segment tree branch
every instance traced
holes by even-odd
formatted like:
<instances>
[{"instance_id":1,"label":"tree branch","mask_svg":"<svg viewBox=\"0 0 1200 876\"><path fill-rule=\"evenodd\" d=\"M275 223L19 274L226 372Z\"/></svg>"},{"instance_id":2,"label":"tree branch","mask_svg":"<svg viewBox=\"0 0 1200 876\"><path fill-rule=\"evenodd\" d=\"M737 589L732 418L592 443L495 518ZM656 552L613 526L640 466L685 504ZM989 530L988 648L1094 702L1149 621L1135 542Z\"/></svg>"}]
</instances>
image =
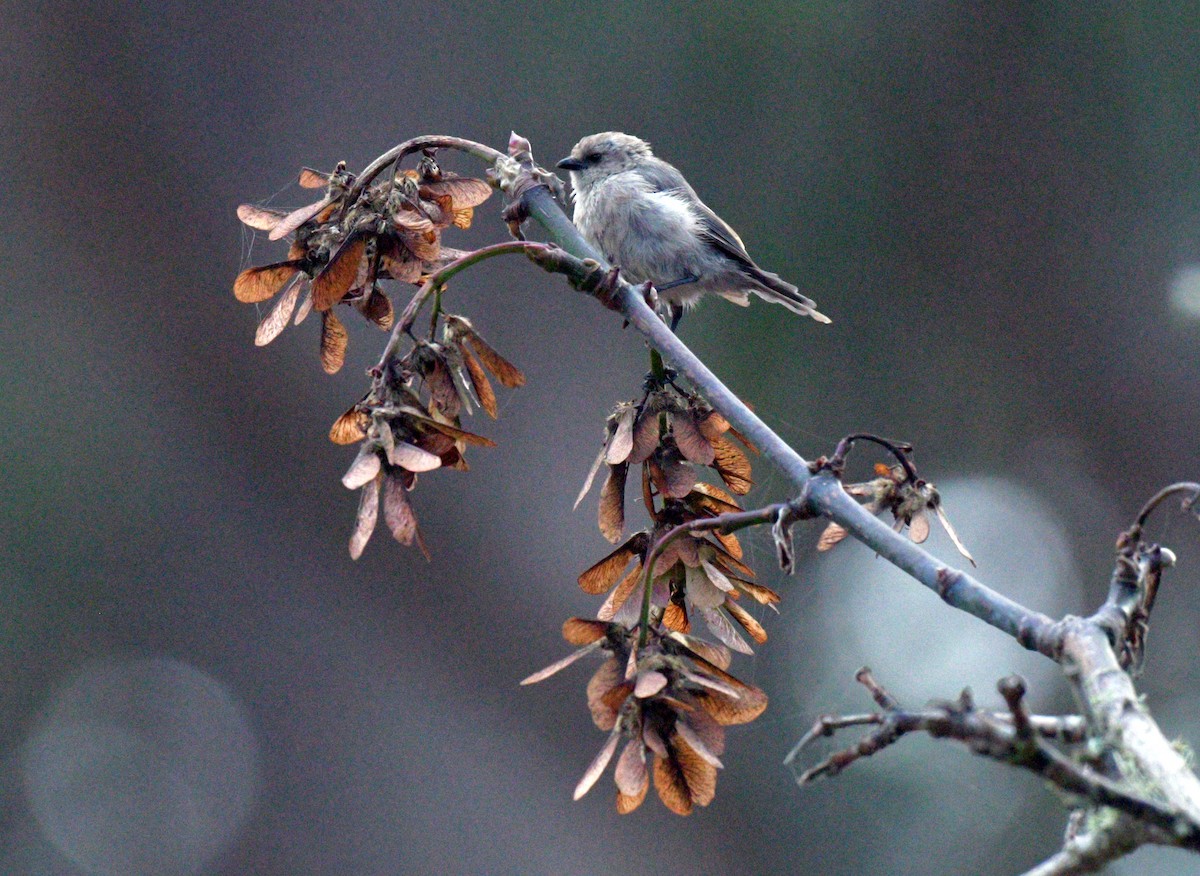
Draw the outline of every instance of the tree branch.
<instances>
[{"instance_id":1,"label":"tree branch","mask_svg":"<svg viewBox=\"0 0 1200 876\"><path fill-rule=\"evenodd\" d=\"M747 407L653 312L638 287L620 281L612 299L619 311L673 367L687 377L708 402L785 474L798 494L805 492L812 512L835 521L857 536L863 543L931 589L952 606L969 613L1013 636L1022 646L1053 657L1057 650L1057 634L1052 620L997 593L968 574L943 563L875 518L848 495L834 476L813 477L810 464ZM594 261L602 271L609 267L600 254L584 240L545 186L528 187L523 196L523 212L541 224L554 242L569 254Z\"/></svg>"},{"instance_id":2,"label":"tree branch","mask_svg":"<svg viewBox=\"0 0 1200 876\"><path fill-rule=\"evenodd\" d=\"M836 475L806 461L735 396L661 321L636 288L612 275L615 291L606 290L608 300L674 368L683 373L714 407L784 473L809 510L841 525L877 553L937 593L949 605L966 612L1011 635L1021 645L1059 661L1073 684L1092 735L1111 743L1107 766L1116 779L1080 767L1033 739L1033 759L1022 764L1037 769L1064 789L1092 800L1099 817L1131 820L1125 829L1069 841L1060 856L1047 863L1044 873L1073 872L1062 868L1069 861L1075 867L1117 858L1139 842L1158 841L1200 850L1200 781L1162 734L1138 698L1130 678L1121 668L1103 624L1070 617L1058 623L995 592L962 570L948 566L885 525L846 493ZM602 257L580 235L545 186L526 186L520 192L520 215L538 220L556 244L602 271L608 267ZM988 725L991 741L999 744L1015 731L994 720ZM1156 496L1139 517L1139 523L1166 494ZM931 719L927 714L916 720L927 728ZM892 726L897 736L907 730ZM938 725L948 733L951 725Z\"/></svg>"},{"instance_id":3,"label":"tree branch","mask_svg":"<svg viewBox=\"0 0 1200 876\"><path fill-rule=\"evenodd\" d=\"M1063 629L1061 663L1095 737L1104 741L1108 748L1105 755L1110 767L1135 793L1162 801L1175 815L1170 824L1159 824L1181 845L1200 850L1200 783L1184 756L1163 735L1139 696L1128 674L1122 670L1104 630L1084 619L1069 617L1062 622Z\"/></svg>"},{"instance_id":4,"label":"tree branch","mask_svg":"<svg viewBox=\"0 0 1200 876\"><path fill-rule=\"evenodd\" d=\"M816 739L850 726L873 725L877 727L853 746L836 752L798 776L801 785L822 777L833 776L863 757L871 756L913 732L924 732L935 738L954 739L967 745L974 753L1035 772L1069 794L1097 806L1115 809L1155 828L1178 845L1200 851L1200 832L1169 804L1140 794L1128 783L1117 782L1063 754L1045 739L1065 735L1052 728L1055 722L1042 718L1035 722L1024 707L1024 682L1015 677L1003 679L997 684L1011 711L1005 716L979 710L966 689L956 702L937 703L923 710L905 710L874 679L865 667L855 678L869 689L882 711L867 715L821 718L784 761L791 764L805 747Z\"/></svg>"},{"instance_id":5,"label":"tree branch","mask_svg":"<svg viewBox=\"0 0 1200 876\"><path fill-rule=\"evenodd\" d=\"M784 474L794 489L793 498L757 511L731 513L674 527L658 540L644 561L648 586L657 557L673 538L713 528L725 532L774 520L773 535L785 568L791 563L791 521L823 515L955 607L1011 635L1020 645L1058 661L1074 689L1083 717L1051 718L1030 715L1023 706L1024 683L1010 678L1000 684L1010 712L993 714L977 710L966 691L957 703L937 704L921 711L906 711L864 671L859 676L881 709L877 713L819 720L799 746L848 726L875 726L855 747L835 754L803 775L803 781L834 773L915 731L962 741L978 753L1037 772L1085 808L1074 812L1063 850L1030 872L1043 876L1091 871L1147 841L1200 850L1200 782L1181 753L1164 737L1136 693L1130 674L1141 667L1149 618L1163 571L1175 561L1169 550L1141 541L1147 517L1165 498L1188 492L1183 507L1194 511L1200 498L1200 484L1178 483L1154 495L1119 541L1117 561L1105 603L1089 618L1068 617L1058 622L1003 596L961 570L945 564L884 523L846 491L840 480L845 454L854 440L875 440L899 458L908 479L897 473L897 484L912 487L912 496L896 498L892 512L903 526L927 508L938 510L937 490L918 478L900 443L857 434L840 442L832 459L805 460L732 393L669 329L646 300L648 289L631 286L583 238L553 197L562 182L534 163L528 142L513 134L507 154L457 137L433 136L409 139L375 159L342 194L332 177L326 200L283 217L251 211L243 220L278 237L313 219L315 210L340 198L343 218L379 174L414 152L453 147L491 164L490 181L510 195L503 215L515 237L526 219L538 221L553 243L504 243L482 248L440 268L416 294L396 326L374 375L377 385L387 384L389 362L426 298L456 273L492 256L522 252L545 270L564 274L572 285L616 311L647 338L656 364L662 359L687 378L707 402ZM730 722L750 720L766 706L765 695L727 675L696 651L692 658L722 674L688 677L706 689L717 715ZM313 272L306 257L243 272L234 289L244 301L258 301L277 293L278 270ZM578 621L564 628L564 634L590 645L613 630L603 622ZM654 696L670 682L665 672L648 668L635 684L634 702ZM686 787L687 771L680 768L686 794L676 786L676 812L707 803L712 794L704 786ZM416 523L410 514L400 519L407 482L390 480L395 527ZM716 757L693 727L687 746L715 770ZM630 560L627 547L601 563L607 574ZM647 642L650 590L646 588L642 612L641 645ZM368 445L359 453L380 471L379 447ZM663 651L663 671L678 669L678 653ZM441 423L442 437L476 437ZM453 403L456 390L442 362L443 384ZM423 466L439 456L414 446ZM374 509L368 504L359 516L374 525ZM328 234L343 233L331 219L323 227ZM352 439L366 428L352 422ZM663 756L644 735L641 743Z\"/></svg>"},{"instance_id":6,"label":"tree branch","mask_svg":"<svg viewBox=\"0 0 1200 876\"><path fill-rule=\"evenodd\" d=\"M1139 823L1128 815L1108 811L1112 817L1106 818L1092 810L1079 810L1073 814L1063 848L1053 856L1027 872L1024 876L1072 876L1100 871L1109 863L1130 853L1140 846L1153 840Z\"/></svg>"}]
</instances>

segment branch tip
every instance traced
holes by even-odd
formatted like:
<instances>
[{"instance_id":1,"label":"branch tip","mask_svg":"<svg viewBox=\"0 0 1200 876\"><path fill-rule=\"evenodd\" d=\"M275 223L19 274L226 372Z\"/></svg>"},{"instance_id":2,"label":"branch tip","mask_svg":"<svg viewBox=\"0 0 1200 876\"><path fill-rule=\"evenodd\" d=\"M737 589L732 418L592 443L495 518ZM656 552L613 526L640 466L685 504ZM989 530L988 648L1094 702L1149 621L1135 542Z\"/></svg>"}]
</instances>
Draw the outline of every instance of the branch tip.
<instances>
[{"instance_id":1,"label":"branch tip","mask_svg":"<svg viewBox=\"0 0 1200 876\"><path fill-rule=\"evenodd\" d=\"M1141 533L1149 517L1163 501L1181 493L1188 493L1181 502L1181 510L1185 512L1191 512L1200 517L1200 508L1196 507L1200 499L1200 483L1192 482L1177 482L1160 490L1146 502L1128 532L1135 542L1140 539Z\"/></svg>"},{"instance_id":2,"label":"branch tip","mask_svg":"<svg viewBox=\"0 0 1200 876\"><path fill-rule=\"evenodd\" d=\"M847 457L857 441L867 441L880 445L889 451L904 468L908 480L913 481L917 480L917 474L908 457L913 450L913 445L907 442L896 441L884 438L868 433L856 433L842 438L836 447L833 455L825 463L826 468L840 477Z\"/></svg>"},{"instance_id":3,"label":"branch tip","mask_svg":"<svg viewBox=\"0 0 1200 876\"><path fill-rule=\"evenodd\" d=\"M1025 680L1017 675L1010 675L1000 680L997 685L998 690L1005 701L1010 711L1015 732L1019 740L1026 741L1033 739L1035 734L1024 699L1027 689Z\"/></svg>"}]
</instances>

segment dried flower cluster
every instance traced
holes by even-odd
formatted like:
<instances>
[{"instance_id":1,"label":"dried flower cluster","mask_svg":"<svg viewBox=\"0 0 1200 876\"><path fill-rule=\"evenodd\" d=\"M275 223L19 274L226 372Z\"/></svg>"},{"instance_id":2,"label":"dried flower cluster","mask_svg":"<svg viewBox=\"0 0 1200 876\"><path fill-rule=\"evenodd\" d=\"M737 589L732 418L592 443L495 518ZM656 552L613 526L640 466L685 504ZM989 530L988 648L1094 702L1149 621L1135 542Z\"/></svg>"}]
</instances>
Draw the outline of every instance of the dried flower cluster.
<instances>
[{"instance_id":1,"label":"dried flower cluster","mask_svg":"<svg viewBox=\"0 0 1200 876\"><path fill-rule=\"evenodd\" d=\"M735 496L745 494L752 487L750 459L732 438L750 447L702 398L679 389L668 374L650 377L642 401L619 403L606 423L606 439L575 505L588 493L601 466L608 466L599 504L599 528L608 541L619 542L625 531L625 487L631 465L641 465L642 503L651 523L579 576L579 586L590 595L606 595L595 620L570 619L563 628L565 638L583 649L524 681L540 681L589 652L600 649L611 655L588 684L588 701L597 726L611 735L575 791L577 799L594 784L623 738L628 739L616 767L617 811L627 814L642 803L652 774L659 797L670 810L683 815L712 801L724 740L723 725L752 721L767 707L766 694L728 674L732 651L753 653L743 633L760 645L768 639L763 626L740 604L743 596L773 608L780 596L756 582L736 536L723 531L690 531L687 524L742 510ZM720 644L707 643L691 634L697 616ZM708 467L719 476L725 488L699 480L698 470Z\"/></svg>"},{"instance_id":2,"label":"dried flower cluster","mask_svg":"<svg viewBox=\"0 0 1200 876\"><path fill-rule=\"evenodd\" d=\"M351 307L382 329L393 329L395 309L381 281L426 284L446 264L469 254L442 246L442 234L448 227L468 228L475 208L493 191L487 182L443 172L428 152L413 170L394 170L386 180L360 185L342 162L329 176L304 168L299 177L301 187L327 189L322 199L289 213L254 205L241 205L237 214L244 223L276 240L295 234L286 260L244 270L234 282L234 295L242 302L257 303L281 296L256 330L256 345L273 341L292 318L298 324L314 309L321 315L320 359L325 372L335 373L344 365L348 334L333 310L339 304ZM389 356L372 370L372 385L366 395L332 425L329 438L336 444L362 443L342 483L362 494L348 549L357 560L374 531L382 505L384 521L395 538L406 546L415 543L428 556L408 494L415 486L418 474L440 468L467 470L466 445L493 446L493 441L462 429L461 416L478 406L495 419L498 402L488 374L505 387L522 386L525 376L486 342L467 318L442 311L443 284L436 286L428 338L416 337L408 326L397 326L413 338L406 354Z\"/></svg>"},{"instance_id":3,"label":"dried flower cluster","mask_svg":"<svg viewBox=\"0 0 1200 876\"><path fill-rule=\"evenodd\" d=\"M329 438L340 445L361 442L358 454L342 480L347 489L362 489L356 524L350 540L350 555L357 560L375 529L381 495L385 522L396 539L407 546L416 543L428 557L407 492L413 490L419 473L445 467L463 471L469 469L464 455L467 445L495 446L491 440L462 429L460 417L476 403L495 419L496 401L487 370L505 387L522 386L525 376L487 344L465 317L443 314L443 343L418 339L407 355L384 366L367 395L333 423Z\"/></svg>"},{"instance_id":4,"label":"dried flower cluster","mask_svg":"<svg viewBox=\"0 0 1200 876\"><path fill-rule=\"evenodd\" d=\"M617 543L623 531L625 482L630 465L643 465L647 510L654 516L653 494L668 500L686 498L697 482L695 465L708 466L714 469L730 490L737 495L745 495L752 486L750 463L745 453L726 436L733 435L750 447L723 417L697 396L684 394L671 381L652 380L642 403L620 402L608 419L606 440L590 471L576 502L576 507L588 493L601 466L607 463L608 475L602 489L599 510L599 528L610 542ZM726 504L738 507L732 500Z\"/></svg>"}]
</instances>

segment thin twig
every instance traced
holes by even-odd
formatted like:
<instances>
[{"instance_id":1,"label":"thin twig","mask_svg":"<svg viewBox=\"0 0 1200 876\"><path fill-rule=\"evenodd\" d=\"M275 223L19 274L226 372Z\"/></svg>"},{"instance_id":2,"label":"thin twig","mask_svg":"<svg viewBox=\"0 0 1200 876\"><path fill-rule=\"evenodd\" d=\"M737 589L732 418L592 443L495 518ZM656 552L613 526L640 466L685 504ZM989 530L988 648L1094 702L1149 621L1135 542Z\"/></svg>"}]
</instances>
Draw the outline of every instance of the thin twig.
<instances>
[{"instance_id":1,"label":"thin twig","mask_svg":"<svg viewBox=\"0 0 1200 876\"><path fill-rule=\"evenodd\" d=\"M1089 620L1105 630L1114 646L1120 650L1121 666L1136 675L1141 672L1150 615L1155 603L1163 571L1175 563L1173 552L1156 544L1147 544L1142 540L1143 530L1151 514L1166 500L1181 493L1186 494L1180 506L1183 511L1195 511L1200 495L1200 484L1193 482L1178 482L1160 490L1145 503L1132 525L1118 537L1116 559L1105 601Z\"/></svg>"},{"instance_id":2,"label":"thin twig","mask_svg":"<svg viewBox=\"0 0 1200 876\"><path fill-rule=\"evenodd\" d=\"M844 465L846 457L856 442L860 440L875 443L885 448L895 457L905 470L907 481L917 481L918 477L907 455L912 452L913 446L906 442L897 442L867 433L857 433L845 437L838 444L829 462L830 467L835 469L839 474Z\"/></svg>"},{"instance_id":3,"label":"thin twig","mask_svg":"<svg viewBox=\"0 0 1200 876\"><path fill-rule=\"evenodd\" d=\"M447 264L431 275L414 295L393 328L379 361L371 373L386 374L387 367L402 343L405 335L409 332L422 306L430 295L443 288L448 281L458 273L480 262L493 257L517 253L525 253L533 249L545 250L546 244L521 241L506 241L477 249L458 259Z\"/></svg>"},{"instance_id":4,"label":"thin twig","mask_svg":"<svg viewBox=\"0 0 1200 876\"><path fill-rule=\"evenodd\" d=\"M379 173L408 155L424 150L450 148L470 154L493 166L499 161L508 158L504 154L483 144L457 137L441 135L426 135L407 140L388 150L372 161L358 176L346 195L344 202L351 205L363 190Z\"/></svg>"},{"instance_id":5,"label":"thin twig","mask_svg":"<svg viewBox=\"0 0 1200 876\"><path fill-rule=\"evenodd\" d=\"M1182 510L1192 510L1200 497L1200 483L1190 482L1180 482L1165 487L1148 500L1139 513L1133 528L1140 533L1150 515L1164 500L1180 493L1186 493L1190 495L1182 502Z\"/></svg>"},{"instance_id":6,"label":"thin twig","mask_svg":"<svg viewBox=\"0 0 1200 876\"><path fill-rule=\"evenodd\" d=\"M856 678L867 687L882 710L874 720L860 716L821 719L801 742L807 743L844 726L878 725L850 748L837 751L796 778L800 784L835 775L859 759L875 754L913 732L923 732L933 737L954 739L967 745L975 753L1037 773L1061 789L1097 805L1118 810L1169 835L1177 845L1200 851L1200 829L1168 804L1147 797L1071 759L1044 741L1023 706L1024 683L1012 677L1002 680L998 686L1013 712L1004 720L976 708L967 690L957 700L914 711L905 710L863 669ZM801 746L788 757L794 760Z\"/></svg>"},{"instance_id":7,"label":"thin twig","mask_svg":"<svg viewBox=\"0 0 1200 876\"><path fill-rule=\"evenodd\" d=\"M644 565L643 599L641 609L638 648L645 647L648 635L655 562L669 544L680 537L693 533L720 530L725 533L730 533L752 526L772 521L789 507L788 503L777 503L759 509L737 512L729 512L712 517L684 522L667 531L654 544L647 553Z\"/></svg>"}]
</instances>

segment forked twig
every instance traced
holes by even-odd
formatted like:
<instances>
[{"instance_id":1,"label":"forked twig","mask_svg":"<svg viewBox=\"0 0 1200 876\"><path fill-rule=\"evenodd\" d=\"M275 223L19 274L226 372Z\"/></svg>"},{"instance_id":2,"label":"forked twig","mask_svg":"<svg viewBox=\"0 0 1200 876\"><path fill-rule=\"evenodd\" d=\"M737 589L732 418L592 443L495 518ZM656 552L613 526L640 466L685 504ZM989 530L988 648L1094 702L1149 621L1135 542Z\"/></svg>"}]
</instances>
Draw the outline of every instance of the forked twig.
<instances>
[{"instance_id":1,"label":"forked twig","mask_svg":"<svg viewBox=\"0 0 1200 876\"><path fill-rule=\"evenodd\" d=\"M789 767L812 742L852 726L875 726L854 745L835 752L797 776L798 783L803 785L820 778L834 776L859 759L876 754L912 732L924 732L933 737L959 740L975 753L1035 772L1072 796L1092 805L1109 807L1169 833L1177 844L1200 851L1200 830L1181 819L1179 813L1163 803L1148 799L1047 744L1049 738L1077 745L1088 741L1082 719L1031 716L1024 705L1025 683L1014 675L1001 680L997 685L1011 712L999 715L977 708L969 690L964 690L956 701L935 703L922 710L906 710L874 678L869 669L862 668L855 679L866 687L880 708L880 712L840 717L824 715L785 758Z\"/></svg>"}]
</instances>

